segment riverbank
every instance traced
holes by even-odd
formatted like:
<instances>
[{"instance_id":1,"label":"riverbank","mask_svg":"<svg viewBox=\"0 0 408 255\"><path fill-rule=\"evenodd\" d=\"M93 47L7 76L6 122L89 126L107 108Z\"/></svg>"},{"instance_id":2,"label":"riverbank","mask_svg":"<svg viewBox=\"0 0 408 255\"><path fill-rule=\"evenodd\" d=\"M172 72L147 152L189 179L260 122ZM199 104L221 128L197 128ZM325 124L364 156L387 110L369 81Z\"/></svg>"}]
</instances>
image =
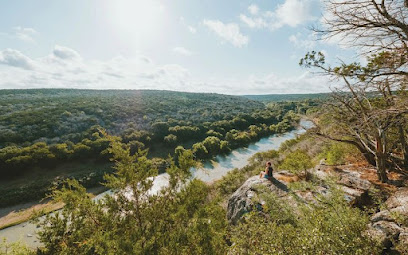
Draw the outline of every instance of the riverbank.
<instances>
[{"instance_id":1,"label":"riverbank","mask_svg":"<svg viewBox=\"0 0 408 255\"><path fill-rule=\"evenodd\" d=\"M54 203L49 200L40 202L34 201L26 203L10 206L11 207L0 208L0 230L23 223L31 220L33 216L38 216L38 212L42 215L47 214L60 209L65 205L61 203ZM89 188L88 191L92 197L96 196L107 190L104 186Z\"/></svg>"},{"instance_id":2,"label":"riverbank","mask_svg":"<svg viewBox=\"0 0 408 255\"><path fill-rule=\"evenodd\" d=\"M213 161L204 162L202 169L192 169L192 173L193 177L200 179L208 183L210 183L221 178L230 171L234 169L241 168L248 164L248 159L258 152L266 151L275 149L278 149L283 142L291 139L307 131L302 127L310 128L313 124L308 121L302 120L299 127L289 132L283 134L273 135L262 139L257 142L251 144L245 148L236 149L227 155L223 156L217 156ZM36 235L37 227L33 223L26 222L1 230L0 231L0 238L4 237L10 242L20 241L31 248L35 248L39 246L39 243L35 235ZM165 185L166 181L163 177L165 175L160 175L155 178L154 184L155 189L160 189L160 185Z\"/></svg>"}]
</instances>

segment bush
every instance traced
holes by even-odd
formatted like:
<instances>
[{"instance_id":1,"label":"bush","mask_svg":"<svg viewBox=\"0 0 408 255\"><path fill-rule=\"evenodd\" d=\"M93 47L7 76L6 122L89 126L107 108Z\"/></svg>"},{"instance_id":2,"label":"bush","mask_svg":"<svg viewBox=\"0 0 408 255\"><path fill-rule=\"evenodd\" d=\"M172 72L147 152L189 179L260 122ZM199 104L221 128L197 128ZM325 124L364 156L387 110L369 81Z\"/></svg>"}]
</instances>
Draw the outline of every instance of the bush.
<instances>
[{"instance_id":1,"label":"bush","mask_svg":"<svg viewBox=\"0 0 408 255\"><path fill-rule=\"evenodd\" d=\"M281 164L280 163L279 169L289 170L295 174L300 175L304 170L304 172L307 177L307 169L308 169L314 166L313 165L310 156L306 153L300 150L296 150L296 151L289 153Z\"/></svg>"},{"instance_id":2,"label":"bush","mask_svg":"<svg viewBox=\"0 0 408 255\"><path fill-rule=\"evenodd\" d=\"M356 148L350 145L346 144L333 142L326 146L324 150L320 156L320 158L325 158L326 160L326 164L331 165L338 165L345 164L346 160L346 157L353 154L357 154L356 151ZM359 156L355 155L356 159L357 158Z\"/></svg>"},{"instance_id":3,"label":"bush","mask_svg":"<svg viewBox=\"0 0 408 255\"><path fill-rule=\"evenodd\" d=\"M254 212L247 214L245 221L236 226L232 227L230 241L235 244L229 249L231 254L348 254L378 254L380 251L379 244L365 235L366 228L369 221L368 216L356 208L351 208L344 200L342 193L338 191L334 191L329 197L321 197L321 203L313 205L304 206L300 205L296 211L290 206L273 195L269 193L260 194L265 202L262 212Z\"/></svg>"},{"instance_id":4,"label":"bush","mask_svg":"<svg viewBox=\"0 0 408 255\"><path fill-rule=\"evenodd\" d=\"M34 252L24 245L19 242L8 243L6 239L4 237L3 240L0 241L0 254L5 255L9 254L18 255L24 255L35 254Z\"/></svg>"}]
</instances>

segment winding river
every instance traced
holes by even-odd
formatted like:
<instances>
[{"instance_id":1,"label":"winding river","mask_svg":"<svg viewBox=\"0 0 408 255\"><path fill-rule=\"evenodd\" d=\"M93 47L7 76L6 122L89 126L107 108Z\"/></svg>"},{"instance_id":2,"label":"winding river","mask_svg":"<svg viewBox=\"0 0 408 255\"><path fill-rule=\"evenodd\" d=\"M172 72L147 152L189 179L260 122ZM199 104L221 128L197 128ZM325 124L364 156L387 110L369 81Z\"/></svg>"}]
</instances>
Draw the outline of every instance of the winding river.
<instances>
[{"instance_id":1,"label":"winding river","mask_svg":"<svg viewBox=\"0 0 408 255\"><path fill-rule=\"evenodd\" d=\"M247 147L237 149L226 155L217 156L214 160L208 161L203 164L203 168L197 169L192 169L193 177L200 179L206 182L212 182L219 179L229 171L235 168L241 168L248 164L248 159L258 152L269 151L267 150L278 149L281 144L286 141L294 138L298 135L303 133L309 128L313 126L312 122L305 120L301 120L300 125L301 127L281 135L274 135L261 139L257 142L251 144ZM6 237L8 242L12 242L19 241L33 248L37 248L40 244L36 236L37 226L29 222L25 222L2 230L0 230L0 240ZM168 183L168 175L164 174L155 177L152 193L156 192L162 187ZM107 193L103 193L96 197L99 198Z\"/></svg>"}]
</instances>

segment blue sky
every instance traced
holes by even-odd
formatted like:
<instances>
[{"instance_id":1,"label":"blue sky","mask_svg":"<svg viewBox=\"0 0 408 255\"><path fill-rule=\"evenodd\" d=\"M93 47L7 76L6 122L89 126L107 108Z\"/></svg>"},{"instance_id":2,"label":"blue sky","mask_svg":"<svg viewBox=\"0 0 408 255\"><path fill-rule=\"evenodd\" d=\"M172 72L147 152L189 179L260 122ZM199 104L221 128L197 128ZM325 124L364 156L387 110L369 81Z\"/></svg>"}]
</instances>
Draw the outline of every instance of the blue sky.
<instances>
[{"instance_id":1,"label":"blue sky","mask_svg":"<svg viewBox=\"0 0 408 255\"><path fill-rule=\"evenodd\" d=\"M209 0L203 1L181 0L77 0L63 1L41 0L2 0L0 4L0 78L0 88L51 88L132 89L161 89L196 92L211 92L231 94L311 93L328 91L329 85L327 79L312 74L298 66L299 59L309 50L323 50L330 59L351 57L351 52L332 42L316 41L314 35L308 28L314 24L319 24L323 11L319 0L240 1L236 0L221 1Z\"/></svg>"}]
</instances>

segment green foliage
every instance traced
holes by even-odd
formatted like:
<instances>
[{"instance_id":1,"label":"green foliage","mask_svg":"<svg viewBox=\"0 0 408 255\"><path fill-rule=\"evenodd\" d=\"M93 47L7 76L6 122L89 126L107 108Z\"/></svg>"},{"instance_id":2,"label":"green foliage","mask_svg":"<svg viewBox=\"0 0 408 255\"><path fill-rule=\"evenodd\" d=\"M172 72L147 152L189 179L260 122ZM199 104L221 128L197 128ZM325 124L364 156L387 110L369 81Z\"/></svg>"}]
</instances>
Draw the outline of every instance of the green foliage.
<instances>
[{"instance_id":1,"label":"green foliage","mask_svg":"<svg viewBox=\"0 0 408 255\"><path fill-rule=\"evenodd\" d=\"M333 143L330 143L326 146L325 147L323 151L319 157L322 158L326 159L326 164L331 165L340 165L345 163L346 161L346 157L348 156L352 156L355 158L357 158L359 154L358 150L354 147L354 146L342 143L335 142L331 142Z\"/></svg>"},{"instance_id":2,"label":"green foliage","mask_svg":"<svg viewBox=\"0 0 408 255\"><path fill-rule=\"evenodd\" d=\"M203 144L204 143L195 143L192 148L194 153L198 159L205 159L210 157L210 156L207 149Z\"/></svg>"},{"instance_id":3,"label":"green foliage","mask_svg":"<svg viewBox=\"0 0 408 255\"><path fill-rule=\"evenodd\" d=\"M231 231L231 242L234 243L230 252L234 254L354 254L377 254L380 252L379 245L364 234L368 223L368 216L358 209L350 207L344 200L343 196L340 192L336 191L328 197L320 197L320 204L305 206L299 206L297 210L277 198L269 193L262 194L265 202L262 212L253 212L248 215L243 223L233 227Z\"/></svg>"},{"instance_id":4,"label":"green foliage","mask_svg":"<svg viewBox=\"0 0 408 255\"><path fill-rule=\"evenodd\" d=\"M268 150L270 151L260 152L259 152L252 156L249 160L252 163L258 162L256 163L261 163L275 159L279 157L279 152L276 150Z\"/></svg>"},{"instance_id":5,"label":"green foliage","mask_svg":"<svg viewBox=\"0 0 408 255\"><path fill-rule=\"evenodd\" d=\"M250 176L257 175L264 169L260 168L258 164L250 164L240 169L236 168L230 171L226 174L219 180L215 183L215 187L217 191L221 196L225 196L230 195L242 185Z\"/></svg>"},{"instance_id":6,"label":"green foliage","mask_svg":"<svg viewBox=\"0 0 408 255\"><path fill-rule=\"evenodd\" d=\"M314 191L316 186L316 184L310 181L299 181L297 182L293 182L288 184L288 186L291 190L302 191Z\"/></svg>"},{"instance_id":7,"label":"green foliage","mask_svg":"<svg viewBox=\"0 0 408 255\"><path fill-rule=\"evenodd\" d=\"M34 173L48 175L48 183L38 183L27 188L25 184L3 189L4 193L13 193L9 202L20 202L26 192L36 186L36 191L25 195L27 199L40 198L38 192L44 192L54 179L59 177L66 164L77 164L79 169L82 165L104 163L109 166L107 149L110 142L100 135L100 130L106 130L110 133L120 135L122 141L129 144L131 153L135 153L139 150L149 149L150 155L157 157L164 157L172 153L178 144L192 149L197 159L208 159L254 142L265 136L290 130L298 120L294 113L301 108L308 108L312 103L303 102L293 103L277 103L270 107L258 102L239 97L211 94L199 94L157 91L101 91L67 90L2 90L0 96L0 126L4 127L0 133L0 175L7 180L23 179ZM75 176L68 172L63 172L63 178ZM101 180L99 176L91 182L98 184ZM271 125L277 127L272 130ZM177 162L177 155L173 158Z\"/></svg>"},{"instance_id":8,"label":"green foliage","mask_svg":"<svg viewBox=\"0 0 408 255\"><path fill-rule=\"evenodd\" d=\"M190 126L176 126L174 127L170 127L169 130L170 133L175 135L176 136L177 136L180 141L187 141L198 134L199 134L199 130L200 131L198 127Z\"/></svg>"},{"instance_id":9,"label":"green foliage","mask_svg":"<svg viewBox=\"0 0 408 255\"><path fill-rule=\"evenodd\" d=\"M287 150L290 150L293 146L297 144L302 140L303 136L299 136L299 137L293 139L287 140L280 145L279 150L279 151L283 152Z\"/></svg>"},{"instance_id":10,"label":"green foliage","mask_svg":"<svg viewBox=\"0 0 408 255\"><path fill-rule=\"evenodd\" d=\"M189 169L195 165L192 152L178 147L179 158L177 166L173 161L167 171L170 177L169 184L153 194L151 190L153 182L153 177L157 174L152 161L147 158L147 152L139 150L135 155L130 154L130 147L111 138L111 146L109 150L113 155L116 170L115 174L106 175L106 186L114 191L112 196L108 195L97 201L90 198L83 187L75 180L68 180L62 189L53 191L53 199L67 204L61 211L49 215L39 223L42 228L39 235L44 247L39 249L41 254L192 254L225 254L226 245L223 239L226 227L224 211L216 202L208 200L209 188L202 182L197 180L187 181L190 175Z\"/></svg>"},{"instance_id":11,"label":"green foliage","mask_svg":"<svg viewBox=\"0 0 408 255\"><path fill-rule=\"evenodd\" d=\"M176 145L177 143L177 136L172 134L170 134L164 137L164 142L167 144L172 145Z\"/></svg>"},{"instance_id":12,"label":"green foliage","mask_svg":"<svg viewBox=\"0 0 408 255\"><path fill-rule=\"evenodd\" d=\"M279 168L280 169L288 170L296 174L300 174L302 172L300 171L305 171L313 166L310 156L306 153L300 150L295 151L288 154L280 165Z\"/></svg>"},{"instance_id":13,"label":"green foliage","mask_svg":"<svg viewBox=\"0 0 408 255\"><path fill-rule=\"evenodd\" d=\"M223 139L223 135L222 134L218 132L213 130L208 130L210 131L207 131L206 135L209 136L214 136L221 139L222 137Z\"/></svg>"},{"instance_id":14,"label":"green foliage","mask_svg":"<svg viewBox=\"0 0 408 255\"><path fill-rule=\"evenodd\" d=\"M5 238L4 237L0 243L0 255L26 255L35 254L34 252L25 246L18 242L10 243L9 244Z\"/></svg>"}]
</instances>

